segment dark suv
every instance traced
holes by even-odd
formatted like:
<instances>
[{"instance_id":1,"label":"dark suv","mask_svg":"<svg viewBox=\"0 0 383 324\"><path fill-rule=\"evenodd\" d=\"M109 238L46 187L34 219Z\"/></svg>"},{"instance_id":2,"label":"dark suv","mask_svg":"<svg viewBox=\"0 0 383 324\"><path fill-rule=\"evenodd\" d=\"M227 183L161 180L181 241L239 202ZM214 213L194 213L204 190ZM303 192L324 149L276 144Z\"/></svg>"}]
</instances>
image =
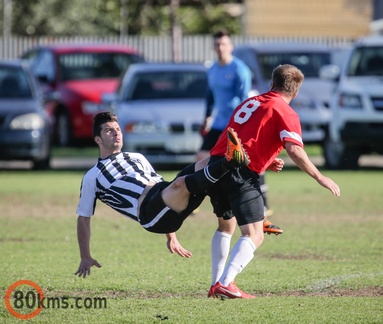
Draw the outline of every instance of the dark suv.
<instances>
[{"instance_id":1,"label":"dark suv","mask_svg":"<svg viewBox=\"0 0 383 324\"><path fill-rule=\"evenodd\" d=\"M131 63L143 62L145 58L136 51L123 45L101 44L57 44L53 45L41 45L22 54L22 58L28 61L34 74L40 82L45 90L55 102L54 115L54 135L55 145L66 146L73 144L79 144L90 143L92 139L92 119L94 115L100 109L101 93L114 92L120 77Z\"/></svg>"}]
</instances>

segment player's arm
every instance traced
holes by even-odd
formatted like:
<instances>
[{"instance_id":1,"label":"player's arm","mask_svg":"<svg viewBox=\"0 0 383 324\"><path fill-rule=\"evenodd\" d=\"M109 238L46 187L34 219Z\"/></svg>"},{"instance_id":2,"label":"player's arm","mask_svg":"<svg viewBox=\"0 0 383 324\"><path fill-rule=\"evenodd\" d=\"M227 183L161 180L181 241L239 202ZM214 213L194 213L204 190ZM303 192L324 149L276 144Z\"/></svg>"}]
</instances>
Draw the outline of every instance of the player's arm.
<instances>
[{"instance_id":1,"label":"player's arm","mask_svg":"<svg viewBox=\"0 0 383 324\"><path fill-rule=\"evenodd\" d=\"M166 233L167 241L167 248L168 248L170 253L175 253L181 256L182 257L190 258L192 255L192 253L181 246L181 244L179 243L175 233L168 233L167 235Z\"/></svg>"},{"instance_id":2,"label":"player's arm","mask_svg":"<svg viewBox=\"0 0 383 324\"><path fill-rule=\"evenodd\" d=\"M92 266L101 267L101 266L96 260L91 257L90 250L90 237L91 233L90 228L90 217L78 216L77 225L77 234L80 253L81 261L78 269L75 274L79 276L84 278L88 275L90 275L90 269Z\"/></svg>"},{"instance_id":3,"label":"player's arm","mask_svg":"<svg viewBox=\"0 0 383 324\"><path fill-rule=\"evenodd\" d=\"M209 132L211 123L211 117L214 105L214 99L213 94L210 88L208 87L206 94L205 101L206 106L205 107L205 117L202 123L200 130L200 135L204 136Z\"/></svg>"},{"instance_id":4,"label":"player's arm","mask_svg":"<svg viewBox=\"0 0 383 324\"><path fill-rule=\"evenodd\" d=\"M210 88L208 87L206 94L206 100L205 115L205 119L207 119L210 117L211 117L214 105L214 97L212 92Z\"/></svg>"},{"instance_id":5,"label":"player's arm","mask_svg":"<svg viewBox=\"0 0 383 324\"><path fill-rule=\"evenodd\" d=\"M340 189L338 185L331 179L323 175L316 167L311 161L307 155L303 147L288 141L285 141L285 148L289 156L298 167L303 171L313 178L322 186L328 189L336 196L340 196Z\"/></svg>"}]
</instances>

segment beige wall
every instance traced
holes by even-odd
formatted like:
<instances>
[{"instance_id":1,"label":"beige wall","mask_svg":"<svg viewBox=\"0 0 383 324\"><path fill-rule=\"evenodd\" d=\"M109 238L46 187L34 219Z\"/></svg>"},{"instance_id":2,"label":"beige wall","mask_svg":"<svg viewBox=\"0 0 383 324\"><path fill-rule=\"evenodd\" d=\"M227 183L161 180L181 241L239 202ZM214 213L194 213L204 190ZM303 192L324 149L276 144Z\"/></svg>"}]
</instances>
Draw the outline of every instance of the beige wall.
<instances>
[{"instance_id":1,"label":"beige wall","mask_svg":"<svg viewBox=\"0 0 383 324\"><path fill-rule=\"evenodd\" d=\"M267 36L298 36L296 37L317 36L358 37L364 35L369 34L369 24L372 18L372 5L373 0L245 0L244 32L246 35Z\"/></svg>"}]
</instances>

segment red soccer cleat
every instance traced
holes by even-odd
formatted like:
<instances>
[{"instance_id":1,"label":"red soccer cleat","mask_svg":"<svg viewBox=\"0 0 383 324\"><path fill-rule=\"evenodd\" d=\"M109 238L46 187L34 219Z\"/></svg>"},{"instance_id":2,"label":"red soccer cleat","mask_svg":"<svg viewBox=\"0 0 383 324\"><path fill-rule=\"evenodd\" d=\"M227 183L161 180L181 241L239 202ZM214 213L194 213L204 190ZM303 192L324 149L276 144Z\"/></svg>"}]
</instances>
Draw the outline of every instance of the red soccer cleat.
<instances>
[{"instance_id":1,"label":"red soccer cleat","mask_svg":"<svg viewBox=\"0 0 383 324\"><path fill-rule=\"evenodd\" d=\"M218 282L213 286L212 290L212 294L216 297L233 299L237 298L250 299L256 298L256 296L249 294L246 293L242 291L238 288L234 282L231 282L228 286L224 286L219 282Z\"/></svg>"}]
</instances>

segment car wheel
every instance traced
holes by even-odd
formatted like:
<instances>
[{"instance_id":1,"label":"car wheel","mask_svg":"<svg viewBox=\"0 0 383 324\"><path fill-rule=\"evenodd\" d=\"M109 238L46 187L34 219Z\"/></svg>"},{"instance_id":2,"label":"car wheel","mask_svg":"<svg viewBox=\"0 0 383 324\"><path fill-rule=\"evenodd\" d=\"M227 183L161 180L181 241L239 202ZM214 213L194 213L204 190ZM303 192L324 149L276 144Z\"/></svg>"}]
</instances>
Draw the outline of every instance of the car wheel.
<instances>
[{"instance_id":1,"label":"car wheel","mask_svg":"<svg viewBox=\"0 0 383 324\"><path fill-rule=\"evenodd\" d=\"M47 157L42 159L32 161L33 163L32 169L35 170L46 170L50 168L50 156Z\"/></svg>"},{"instance_id":2,"label":"car wheel","mask_svg":"<svg viewBox=\"0 0 383 324\"><path fill-rule=\"evenodd\" d=\"M45 143L44 154L45 155L39 158L36 158L32 160L32 169L35 170L45 170L50 169L51 153L51 143L48 139Z\"/></svg>"},{"instance_id":3,"label":"car wheel","mask_svg":"<svg viewBox=\"0 0 383 324\"><path fill-rule=\"evenodd\" d=\"M339 142L335 142L328 138L326 138L324 142L323 149L325 161L326 168L331 169L358 169L358 162L360 154L357 148L346 147L343 143Z\"/></svg>"},{"instance_id":4,"label":"car wheel","mask_svg":"<svg viewBox=\"0 0 383 324\"><path fill-rule=\"evenodd\" d=\"M63 111L60 111L57 116L56 127L56 142L59 147L65 147L69 146L71 142L70 125L69 117L67 113Z\"/></svg>"}]
</instances>

